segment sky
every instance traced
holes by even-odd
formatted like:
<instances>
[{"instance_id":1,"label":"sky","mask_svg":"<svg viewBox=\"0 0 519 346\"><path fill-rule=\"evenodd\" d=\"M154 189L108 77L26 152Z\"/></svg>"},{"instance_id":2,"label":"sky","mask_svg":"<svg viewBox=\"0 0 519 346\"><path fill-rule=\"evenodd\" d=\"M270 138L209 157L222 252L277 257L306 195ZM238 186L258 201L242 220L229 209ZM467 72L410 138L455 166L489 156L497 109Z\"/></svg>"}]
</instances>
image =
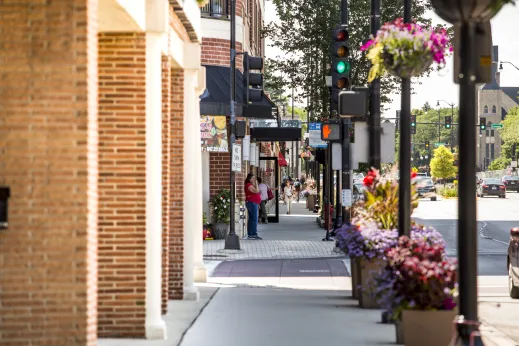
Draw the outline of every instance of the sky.
<instances>
[{"instance_id":1,"label":"sky","mask_svg":"<svg viewBox=\"0 0 519 346\"><path fill-rule=\"evenodd\" d=\"M422 84L414 83L413 87L415 92L411 97L411 108L421 108L427 101L432 107L436 107L437 100L443 100L458 105L459 101L459 86L453 82L453 56L448 59L446 66L442 71L433 73L428 77L419 78L414 78L412 82L419 82ZM492 28L493 45L499 45L499 56L501 61L508 61L519 67L519 41L516 30L519 19L519 6L507 5L491 20ZM503 69L501 72L501 86L519 86L519 71L509 64L503 64ZM396 110L400 110L400 95L396 94L392 96L393 101L387 106L388 110L383 114L387 117L395 117ZM267 0L265 3L265 22L276 21L277 17L273 3ZM267 38L266 47L266 56L272 58L278 55L283 56L284 54L279 50L269 46L269 41ZM426 16L432 19L434 25L439 24L448 24L442 20L431 10ZM448 107L444 102L440 102L441 107Z\"/></svg>"}]
</instances>

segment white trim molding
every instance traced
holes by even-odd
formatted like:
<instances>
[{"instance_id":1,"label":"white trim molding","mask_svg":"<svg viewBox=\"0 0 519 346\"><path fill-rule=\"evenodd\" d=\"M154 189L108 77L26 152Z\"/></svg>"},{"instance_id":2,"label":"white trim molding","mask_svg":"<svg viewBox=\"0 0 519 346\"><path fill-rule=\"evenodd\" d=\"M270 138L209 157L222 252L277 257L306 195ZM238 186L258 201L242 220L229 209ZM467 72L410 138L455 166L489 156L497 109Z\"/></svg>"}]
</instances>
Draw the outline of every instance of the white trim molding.
<instances>
[{"instance_id":1,"label":"white trim molding","mask_svg":"<svg viewBox=\"0 0 519 346\"><path fill-rule=\"evenodd\" d=\"M219 39L230 40L230 21L228 20L213 18L204 17L201 19L202 33L202 38L214 38ZM244 28L243 21L242 17L236 16L236 42L243 44L244 38Z\"/></svg>"}]
</instances>

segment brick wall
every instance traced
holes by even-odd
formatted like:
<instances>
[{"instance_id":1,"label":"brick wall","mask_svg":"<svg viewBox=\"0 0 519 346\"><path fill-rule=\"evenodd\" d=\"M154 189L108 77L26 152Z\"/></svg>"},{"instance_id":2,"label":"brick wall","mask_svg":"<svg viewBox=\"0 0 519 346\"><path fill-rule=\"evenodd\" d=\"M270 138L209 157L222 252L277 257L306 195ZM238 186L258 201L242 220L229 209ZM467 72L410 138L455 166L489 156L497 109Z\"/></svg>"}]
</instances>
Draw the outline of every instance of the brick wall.
<instances>
[{"instance_id":1,"label":"brick wall","mask_svg":"<svg viewBox=\"0 0 519 346\"><path fill-rule=\"evenodd\" d=\"M100 337L144 337L145 331L145 196L145 33L101 33L99 37L99 222L99 319L98 331Z\"/></svg>"},{"instance_id":2,"label":"brick wall","mask_svg":"<svg viewBox=\"0 0 519 346\"><path fill-rule=\"evenodd\" d=\"M9 229L0 231L0 344L14 346L36 346L43 345L92 346L96 344L96 292L97 184L97 107L97 0L40 2L21 0L14 2L1 2L0 43L2 50L0 101L0 185L11 187L11 197L9 201Z\"/></svg>"},{"instance_id":3,"label":"brick wall","mask_svg":"<svg viewBox=\"0 0 519 346\"><path fill-rule=\"evenodd\" d=\"M167 313L169 275L169 234L171 225L170 212L171 195L170 192L170 172L171 164L170 162L171 148L171 65L170 58L163 55L162 60L162 141L163 145L162 160L162 214L163 218L162 237L162 272L162 312Z\"/></svg>"},{"instance_id":4,"label":"brick wall","mask_svg":"<svg viewBox=\"0 0 519 346\"><path fill-rule=\"evenodd\" d=\"M230 42L229 40L213 38L202 38L202 58L201 60L203 65L230 66ZM236 68L243 72L243 58L240 54L236 60ZM242 44L237 42L236 47L237 51L240 52L242 51Z\"/></svg>"},{"instance_id":5,"label":"brick wall","mask_svg":"<svg viewBox=\"0 0 519 346\"><path fill-rule=\"evenodd\" d=\"M179 69L173 69L171 75L171 117L170 160L170 190L171 194L170 203L170 217L171 223L169 249L169 299L183 299L183 253L184 249L183 244L183 201L184 197L183 190L183 174L184 164L183 157L184 143L183 136L184 114L184 77L183 70Z\"/></svg>"}]
</instances>

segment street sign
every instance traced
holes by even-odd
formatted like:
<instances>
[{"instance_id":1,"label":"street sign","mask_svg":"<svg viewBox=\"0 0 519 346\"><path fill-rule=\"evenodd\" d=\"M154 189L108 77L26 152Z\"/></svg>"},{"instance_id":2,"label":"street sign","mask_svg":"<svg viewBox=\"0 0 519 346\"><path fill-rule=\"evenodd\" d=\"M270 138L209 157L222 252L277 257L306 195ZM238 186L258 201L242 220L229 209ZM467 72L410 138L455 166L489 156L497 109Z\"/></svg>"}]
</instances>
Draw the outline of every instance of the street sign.
<instances>
[{"instance_id":1,"label":"street sign","mask_svg":"<svg viewBox=\"0 0 519 346\"><path fill-rule=\"evenodd\" d=\"M444 146L446 145L446 143L440 142L436 142L435 145L435 147Z\"/></svg>"},{"instance_id":2,"label":"street sign","mask_svg":"<svg viewBox=\"0 0 519 346\"><path fill-rule=\"evenodd\" d=\"M352 190L350 189L344 189L340 192L342 192L341 197L342 206L345 207L350 207L352 204Z\"/></svg>"},{"instance_id":3,"label":"street sign","mask_svg":"<svg viewBox=\"0 0 519 346\"><path fill-rule=\"evenodd\" d=\"M237 144L233 144L232 157L232 171L237 172L241 172L242 168L241 146ZM257 154L254 151L253 155Z\"/></svg>"},{"instance_id":4,"label":"street sign","mask_svg":"<svg viewBox=\"0 0 519 346\"><path fill-rule=\"evenodd\" d=\"M322 122L321 129L321 139L325 141L338 142L342 140L342 126L340 122L335 121L331 121L323 123Z\"/></svg>"},{"instance_id":5,"label":"street sign","mask_svg":"<svg viewBox=\"0 0 519 346\"><path fill-rule=\"evenodd\" d=\"M503 128L503 124L493 124L492 123L491 128Z\"/></svg>"},{"instance_id":6,"label":"street sign","mask_svg":"<svg viewBox=\"0 0 519 346\"><path fill-rule=\"evenodd\" d=\"M511 167L513 168L517 168L518 164L518 162L516 161L511 161Z\"/></svg>"},{"instance_id":7,"label":"street sign","mask_svg":"<svg viewBox=\"0 0 519 346\"><path fill-rule=\"evenodd\" d=\"M327 148L327 143L321 139L321 123L310 123L309 126L309 146L313 148Z\"/></svg>"}]
</instances>

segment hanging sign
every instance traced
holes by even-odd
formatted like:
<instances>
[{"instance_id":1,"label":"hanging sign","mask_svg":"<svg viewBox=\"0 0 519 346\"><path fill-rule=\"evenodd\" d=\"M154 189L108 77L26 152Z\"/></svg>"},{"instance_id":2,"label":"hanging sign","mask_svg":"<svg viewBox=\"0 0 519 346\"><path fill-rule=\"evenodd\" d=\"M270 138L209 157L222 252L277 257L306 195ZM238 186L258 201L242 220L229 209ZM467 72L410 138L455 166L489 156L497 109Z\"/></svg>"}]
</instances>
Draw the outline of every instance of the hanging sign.
<instances>
[{"instance_id":1,"label":"hanging sign","mask_svg":"<svg viewBox=\"0 0 519 346\"><path fill-rule=\"evenodd\" d=\"M227 125L227 120L225 116L202 116L200 119L201 145L202 151L213 152L229 152L228 146L227 131L226 123Z\"/></svg>"},{"instance_id":2,"label":"hanging sign","mask_svg":"<svg viewBox=\"0 0 519 346\"><path fill-rule=\"evenodd\" d=\"M237 172L241 172L242 168L241 146L242 145L235 144L233 145L232 156L232 171Z\"/></svg>"}]
</instances>

